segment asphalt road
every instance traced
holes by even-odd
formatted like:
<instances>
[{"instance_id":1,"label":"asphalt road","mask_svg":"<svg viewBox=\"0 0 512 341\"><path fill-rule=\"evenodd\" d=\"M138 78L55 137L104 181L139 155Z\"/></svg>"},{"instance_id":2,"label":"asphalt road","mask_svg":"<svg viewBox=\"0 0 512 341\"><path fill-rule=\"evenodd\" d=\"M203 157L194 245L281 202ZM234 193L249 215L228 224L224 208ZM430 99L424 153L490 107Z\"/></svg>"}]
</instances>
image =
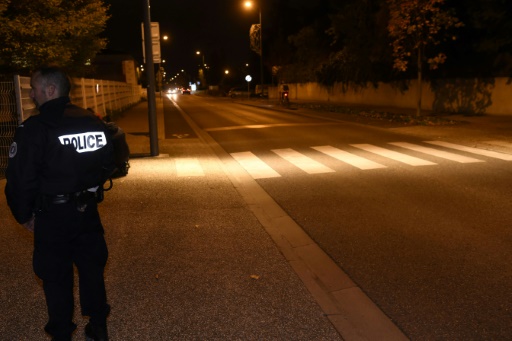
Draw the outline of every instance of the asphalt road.
<instances>
[{"instance_id":1,"label":"asphalt road","mask_svg":"<svg viewBox=\"0 0 512 341\"><path fill-rule=\"evenodd\" d=\"M328 120L291 110L274 111L232 102L193 97L176 99L180 108L227 152L251 173L258 183L396 324L412 340L504 340L512 338L512 241L510 229L512 218L512 181L512 159L511 136L485 136L485 142L469 135L443 134L454 127L427 137L424 130L385 128L332 120L332 113ZM333 150L338 156L340 150L372 162L368 168L348 163L325 153ZM256 161L269 167L260 173L254 172ZM484 155L478 153L482 151L494 150L504 154ZM479 148L466 150L460 148L475 146ZM403 154L417 159L404 159Z\"/></svg>"}]
</instances>

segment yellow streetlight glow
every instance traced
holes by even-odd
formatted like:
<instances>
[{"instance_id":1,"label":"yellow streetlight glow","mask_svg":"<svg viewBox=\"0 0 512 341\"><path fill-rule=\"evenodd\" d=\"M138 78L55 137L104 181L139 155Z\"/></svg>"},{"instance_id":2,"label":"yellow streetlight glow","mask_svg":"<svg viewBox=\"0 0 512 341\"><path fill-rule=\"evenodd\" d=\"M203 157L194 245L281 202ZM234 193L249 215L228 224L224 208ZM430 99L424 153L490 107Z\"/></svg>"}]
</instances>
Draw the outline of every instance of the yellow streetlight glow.
<instances>
[{"instance_id":1,"label":"yellow streetlight glow","mask_svg":"<svg viewBox=\"0 0 512 341\"><path fill-rule=\"evenodd\" d=\"M264 81L263 62L263 37L262 16L261 0L259 0L258 4L259 14L259 44L260 66L260 79L262 90L263 88ZM251 0L248 0L244 1L244 7L247 9L252 9L256 7L255 1Z\"/></svg>"}]
</instances>

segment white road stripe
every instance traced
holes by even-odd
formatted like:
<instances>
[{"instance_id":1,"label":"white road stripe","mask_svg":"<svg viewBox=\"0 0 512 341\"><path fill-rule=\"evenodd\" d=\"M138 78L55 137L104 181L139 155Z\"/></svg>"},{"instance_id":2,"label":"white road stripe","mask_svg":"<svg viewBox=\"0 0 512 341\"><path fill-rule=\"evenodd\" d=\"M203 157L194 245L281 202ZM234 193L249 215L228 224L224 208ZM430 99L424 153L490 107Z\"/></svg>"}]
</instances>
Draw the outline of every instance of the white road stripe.
<instances>
[{"instance_id":1,"label":"white road stripe","mask_svg":"<svg viewBox=\"0 0 512 341\"><path fill-rule=\"evenodd\" d=\"M441 141L424 141L427 143L436 145L448 148L459 150L467 152L474 154L481 155L493 158L495 158L507 161L512 161L512 154L508 154L487 150L470 147Z\"/></svg>"},{"instance_id":2,"label":"white road stripe","mask_svg":"<svg viewBox=\"0 0 512 341\"><path fill-rule=\"evenodd\" d=\"M380 164L359 156L331 146L317 146L312 148L320 152L330 156L336 159L346 163L363 170L383 168L386 168L386 166Z\"/></svg>"},{"instance_id":3,"label":"white road stripe","mask_svg":"<svg viewBox=\"0 0 512 341\"><path fill-rule=\"evenodd\" d=\"M494 140L492 141L483 141L483 143L489 144L497 146L506 147L511 149L512 151L512 143L510 142L504 141Z\"/></svg>"},{"instance_id":4,"label":"white road stripe","mask_svg":"<svg viewBox=\"0 0 512 341\"><path fill-rule=\"evenodd\" d=\"M289 148L287 149L277 149L272 151L281 157L304 171L309 174L328 173L336 171L294 150Z\"/></svg>"},{"instance_id":5,"label":"white road stripe","mask_svg":"<svg viewBox=\"0 0 512 341\"><path fill-rule=\"evenodd\" d=\"M368 144L354 144L350 146L352 146L381 156L395 160L412 166L435 165L435 163L405 154L394 151L376 146Z\"/></svg>"},{"instance_id":6,"label":"white road stripe","mask_svg":"<svg viewBox=\"0 0 512 341\"><path fill-rule=\"evenodd\" d=\"M340 125L336 122L322 122L320 123L287 123L265 124L244 125L238 126L232 126L222 127L208 128L204 130L208 132L223 131L237 130L246 129L259 129L279 127L284 127L305 126L309 126L332 125Z\"/></svg>"},{"instance_id":7,"label":"white road stripe","mask_svg":"<svg viewBox=\"0 0 512 341\"><path fill-rule=\"evenodd\" d=\"M203 169L200 164L197 158L176 158L175 161L176 169L178 178L179 177L201 176L205 176Z\"/></svg>"},{"instance_id":8,"label":"white road stripe","mask_svg":"<svg viewBox=\"0 0 512 341\"><path fill-rule=\"evenodd\" d=\"M461 163L466 163L485 162L482 160L476 159L456 154L436 149L422 146L405 142L393 142L389 144L416 151L427 154L442 158Z\"/></svg>"},{"instance_id":9,"label":"white road stripe","mask_svg":"<svg viewBox=\"0 0 512 341\"><path fill-rule=\"evenodd\" d=\"M250 152L239 152L237 153L231 153L231 156L251 175L254 179L271 178L276 177L280 177L281 175L275 171L269 166L254 154Z\"/></svg>"}]
</instances>

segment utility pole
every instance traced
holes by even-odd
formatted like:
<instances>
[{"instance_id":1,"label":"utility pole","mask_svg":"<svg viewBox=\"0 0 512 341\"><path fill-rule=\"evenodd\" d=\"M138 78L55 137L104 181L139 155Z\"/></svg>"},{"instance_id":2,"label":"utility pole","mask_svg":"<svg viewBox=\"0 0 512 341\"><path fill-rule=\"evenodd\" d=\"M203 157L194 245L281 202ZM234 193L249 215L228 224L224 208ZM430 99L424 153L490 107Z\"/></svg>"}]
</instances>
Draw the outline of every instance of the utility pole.
<instances>
[{"instance_id":1,"label":"utility pole","mask_svg":"<svg viewBox=\"0 0 512 341\"><path fill-rule=\"evenodd\" d=\"M155 73L154 68L152 35L150 13L150 0L144 0L144 29L145 57L148 82L147 92L148 100L148 118L150 138L150 156L159 156L158 139L158 134L156 114L156 90Z\"/></svg>"}]
</instances>

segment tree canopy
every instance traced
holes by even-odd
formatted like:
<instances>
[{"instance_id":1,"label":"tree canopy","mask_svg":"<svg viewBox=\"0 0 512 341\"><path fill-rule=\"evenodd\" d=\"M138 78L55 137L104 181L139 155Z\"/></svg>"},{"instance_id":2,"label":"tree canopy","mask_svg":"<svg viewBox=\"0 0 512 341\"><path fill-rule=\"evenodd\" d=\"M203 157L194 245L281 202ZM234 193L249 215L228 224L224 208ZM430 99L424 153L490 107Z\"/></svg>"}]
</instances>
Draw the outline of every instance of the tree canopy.
<instances>
[{"instance_id":1,"label":"tree canopy","mask_svg":"<svg viewBox=\"0 0 512 341\"><path fill-rule=\"evenodd\" d=\"M416 59L417 79L417 115L420 115L421 111L422 86L423 70L422 66L425 58L431 69L437 69L439 65L444 63L447 57L443 51L429 57L426 57L427 49L440 44L444 40L456 40L456 36L450 33L450 29L464 26L453 13L453 9L449 8L442 8L446 0L387 0L390 13L390 18L388 24L388 29L392 42L394 62L393 67L400 71L406 71L409 67L409 61Z\"/></svg>"},{"instance_id":2,"label":"tree canopy","mask_svg":"<svg viewBox=\"0 0 512 341\"><path fill-rule=\"evenodd\" d=\"M421 69L422 57L426 49L432 46L439 45L443 39L457 40L455 34L450 34L449 29L464 26L453 13L453 9L442 7L446 0L387 0L389 6L390 18L388 25L389 34L392 40L394 63L393 67L400 71L406 71L411 58L415 56L418 58L418 68ZM437 55L431 56L427 61L431 68L435 69L446 60L446 54L440 51Z\"/></svg>"},{"instance_id":3,"label":"tree canopy","mask_svg":"<svg viewBox=\"0 0 512 341\"><path fill-rule=\"evenodd\" d=\"M376 83L416 78L421 64L430 65L422 74L424 79L444 77L474 77L509 76L512 72L512 37L509 33L512 28L512 1L508 0L392 0L324 0L316 2L302 2L287 0L278 0L272 10L279 15L280 19L268 24L264 36L264 58L267 69L280 70L276 77L298 82L317 81L328 86L335 83L358 87ZM419 52L422 63L418 63ZM283 9L283 4L289 5Z\"/></svg>"},{"instance_id":4,"label":"tree canopy","mask_svg":"<svg viewBox=\"0 0 512 341\"><path fill-rule=\"evenodd\" d=\"M97 53L106 46L106 40L99 37L105 28L108 18L106 5L100 0L0 0L0 64L6 70L23 73L43 64L56 64L68 69L76 74L87 74L87 66Z\"/></svg>"}]
</instances>

